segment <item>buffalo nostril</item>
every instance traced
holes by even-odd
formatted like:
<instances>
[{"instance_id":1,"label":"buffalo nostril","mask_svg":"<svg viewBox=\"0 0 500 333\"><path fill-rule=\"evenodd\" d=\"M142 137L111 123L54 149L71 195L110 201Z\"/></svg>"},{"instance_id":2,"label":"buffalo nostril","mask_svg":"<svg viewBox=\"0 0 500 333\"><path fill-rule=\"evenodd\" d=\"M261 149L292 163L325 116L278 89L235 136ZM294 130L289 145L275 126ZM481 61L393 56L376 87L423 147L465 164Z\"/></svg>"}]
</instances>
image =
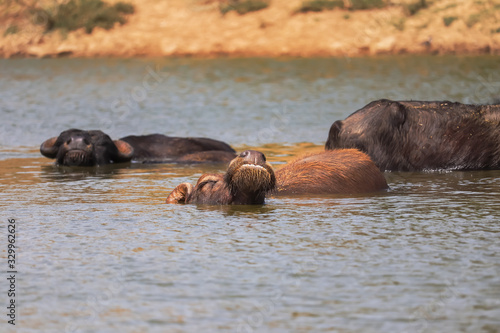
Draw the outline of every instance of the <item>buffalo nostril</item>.
<instances>
[{"instance_id":1,"label":"buffalo nostril","mask_svg":"<svg viewBox=\"0 0 500 333\"><path fill-rule=\"evenodd\" d=\"M252 150L248 150L240 154L240 157L245 159L247 161L254 164L262 164L266 162L266 159L264 154L258 151Z\"/></svg>"},{"instance_id":2,"label":"buffalo nostril","mask_svg":"<svg viewBox=\"0 0 500 333\"><path fill-rule=\"evenodd\" d=\"M256 151L253 157L255 165L256 164L258 164L266 162L266 158L264 154Z\"/></svg>"},{"instance_id":3,"label":"buffalo nostril","mask_svg":"<svg viewBox=\"0 0 500 333\"><path fill-rule=\"evenodd\" d=\"M71 148L74 149L85 149L90 146L91 146L91 142L86 138L82 137L71 137L67 140L66 141L66 145Z\"/></svg>"}]
</instances>

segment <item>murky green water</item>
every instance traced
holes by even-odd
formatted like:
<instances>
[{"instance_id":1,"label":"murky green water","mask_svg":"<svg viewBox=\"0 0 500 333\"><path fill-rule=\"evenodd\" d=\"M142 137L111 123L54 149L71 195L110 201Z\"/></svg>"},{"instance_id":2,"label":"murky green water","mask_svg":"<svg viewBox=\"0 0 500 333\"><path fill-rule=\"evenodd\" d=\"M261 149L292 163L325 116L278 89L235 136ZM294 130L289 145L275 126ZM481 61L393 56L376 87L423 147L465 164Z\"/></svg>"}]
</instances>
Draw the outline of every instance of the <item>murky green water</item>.
<instances>
[{"instance_id":1,"label":"murky green water","mask_svg":"<svg viewBox=\"0 0 500 333\"><path fill-rule=\"evenodd\" d=\"M160 133L183 136L205 136L226 141L239 150L251 147L263 150L276 167L298 154L322 148L332 121L343 118L374 99L444 99L472 103L485 103L500 95L500 59L496 57L391 57L371 59L195 59L121 60L35 59L0 60L0 225L1 275L0 292L0 331L33 332L499 332L500 323L500 171L417 173L386 173L391 190L374 196L271 198L265 206L213 207L162 204L168 193L181 181L195 182L201 173L222 171L221 167L135 164L121 168L115 166L92 169L57 168L37 151L40 142L68 128L101 129L115 138L131 134ZM7 324L8 288L7 245L8 219L16 219L16 327Z\"/></svg>"}]
</instances>

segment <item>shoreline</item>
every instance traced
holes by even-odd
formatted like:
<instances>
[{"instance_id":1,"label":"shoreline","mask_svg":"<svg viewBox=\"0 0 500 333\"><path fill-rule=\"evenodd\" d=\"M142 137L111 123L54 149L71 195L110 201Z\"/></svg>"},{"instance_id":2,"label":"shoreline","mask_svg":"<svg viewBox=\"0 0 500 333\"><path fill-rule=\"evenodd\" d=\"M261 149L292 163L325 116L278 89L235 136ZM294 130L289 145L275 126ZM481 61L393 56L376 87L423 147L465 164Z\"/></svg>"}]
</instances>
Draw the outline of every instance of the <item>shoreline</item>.
<instances>
[{"instance_id":1,"label":"shoreline","mask_svg":"<svg viewBox=\"0 0 500 333\"><path fill-rule=\"evenodd\" d=\"M391 53L369 54L338 55L334 54L322 55L324 54L315 54L306 56L285 54L276 55L262 54L249 54L245 53L237 54L225 54L220 53L208 54L182 54L160 55L129 55L125 56L114 54L101 54L89 56L88 55L66 54L53 54L49 53L42 56L31 54L13 54L8 57L2 57L0 53L0 59L6 60L37 59L81 59L79 60L94 59L111 60L115 59L120 60L132 59L143 60L166 59L180 60L185 59L205 60L216 59L279 59L284 60L309 59L355 59L395 57L498 57L500 53L482 52L469 52L465 53L459 52L452 52L448 53Z\"/></svg>"},{"instance_id":2,"label":"shoreline","mask_svg":"<svg viewBox=\"0 0 500 333\"><path fill-rule=\"evenodd\" d=\"M408 16L399 5L380 9L352 11L338 9L327 11L302 14L291 14L302 2L298 0L273 0L268 8L242 15L232 12L222 15L216 6L203 4L208 0L172 0L167 3L155 0L130 0L136 9L135 13L128 16L128 22L108 30L97 28L89 35L83 29L65 33L58 31L46 33L40 25L21 19L19 15L8 16L0 27L0 58L54 58L63 57L86 58L136 58L183 57L215 58L288 57L294 58L361 57L386 55L500 55L500 4L489 2L481 3L471 0L438 0L414 15ZM15 24L21 27L17 33L1 34ZM446 25L445 18L455 18L451 24ZM477 16L477 21L470 21Z\"/></svg>"}]
</instances>

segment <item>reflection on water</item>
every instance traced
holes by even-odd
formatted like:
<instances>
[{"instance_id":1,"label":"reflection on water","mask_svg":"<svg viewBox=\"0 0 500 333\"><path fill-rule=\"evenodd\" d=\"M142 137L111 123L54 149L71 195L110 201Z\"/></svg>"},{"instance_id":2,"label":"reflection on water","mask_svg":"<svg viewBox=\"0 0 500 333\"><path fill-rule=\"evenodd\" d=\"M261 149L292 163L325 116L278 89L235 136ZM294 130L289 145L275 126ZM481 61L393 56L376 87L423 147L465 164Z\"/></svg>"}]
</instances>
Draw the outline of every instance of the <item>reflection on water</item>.
<instances>
[{"instance_id":1,"label":"reflection on water","mask_svg":"<svg viewBox=\"0 0 500 333\"><path fill-rule=\"evenodd\" d=\"M17 220L19 264L17 331L24 332L488 332L498 332L500 305L500 242L500 171L409 173L385 173L391 190L373 195L269 198L266 205L224 207L162 204L170 191L181 182L195 182L203 172L224 172L224 165L128 164L89 168L58 167L38 153L38 144L68 127L97 128L113 119L115 125L107 128L113 138L143 131L223 137L239 151L251 148L263 151L276 169L298 154L321 150L330 125L375 97L410 96L413 89L415 98L473 100L477 75L485 76L497 61L490 58L405 58L340 60L336 59L296 60L241 59L219 60L173 59L158 61L170 74L166 84L126 110L111 112L107 105L140 84L146 66L155 66L146 60L1 60L0 94L10 93L12 98L3 98L0 151L0 205L4 227L9 217ZM294 101L285 114L273 113L283 100ZM250 139L250 133L258 133L267 140ZM0 321L0 331L14 330ZM270 113L277 120L266 123ZM0 289L8 290L4 278Z\"/></svg>"}]
</instances>

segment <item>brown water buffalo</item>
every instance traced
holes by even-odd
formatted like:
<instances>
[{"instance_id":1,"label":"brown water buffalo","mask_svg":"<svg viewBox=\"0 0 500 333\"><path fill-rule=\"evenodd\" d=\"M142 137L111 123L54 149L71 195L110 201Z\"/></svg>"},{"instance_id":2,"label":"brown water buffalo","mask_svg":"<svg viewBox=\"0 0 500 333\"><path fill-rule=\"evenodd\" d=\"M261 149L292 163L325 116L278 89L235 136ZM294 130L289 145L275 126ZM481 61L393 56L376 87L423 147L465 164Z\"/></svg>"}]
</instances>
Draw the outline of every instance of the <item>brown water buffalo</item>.
<instances>
[{"instance_id":1,"label":"brown water buffalo","mask_svg":"<svg viewBox=\"0 0 500 333\"><path fill-rule=\"evenodd\" d=\"M326 194L353 194L379 191L388 188L384 176L366 154L354 149L344 149L322 152L301 157L289 163L274 173L273 169L261 152L250 150L243 152L231 162L225 174L205 174L201 176L195 186L189 183L183 183L177 186L166 199L166 203L185 203L219 205L236 204L263 204L267 195Z\"/></svg>"},{"instance_id":2,"label":"brown water buffalo","mask_svg":"<svg viewBox=\"0 0 500 333\"><path fill-rule=\"evenodd\" d=\"M330 129L329 135L325 146L327 150L343 148L356 148L367 153L382 170L393 171L413 171L446 169L457 170L500 169L500 105L469 105L458 103L434 101L430 102L418 101L392 101L384 99L372 102L352 114L344 120L334 122Z\"/></svg>"},{"instance_id":3,"label":"brown water buffalo","mask_svg":"<svg viewBox=\"0 0 500 333\"><path fill-rule=\"evenodd\" d=\"M43 155L49 158L55 158L58 165L73 166L92 166L133 161L146 162L165 162L188 163L218 162L225 163L231 161L236 155L234 150L228 145L220 141L204 138L187 138L169 137L164 135L156 134L141 136L129 136L114 141L106 134L98 130L92 130L88 131L76 129L71 129L62 132L59 136L47 140L41 144L40 150Z\"/></svg>"}]
</instances>

